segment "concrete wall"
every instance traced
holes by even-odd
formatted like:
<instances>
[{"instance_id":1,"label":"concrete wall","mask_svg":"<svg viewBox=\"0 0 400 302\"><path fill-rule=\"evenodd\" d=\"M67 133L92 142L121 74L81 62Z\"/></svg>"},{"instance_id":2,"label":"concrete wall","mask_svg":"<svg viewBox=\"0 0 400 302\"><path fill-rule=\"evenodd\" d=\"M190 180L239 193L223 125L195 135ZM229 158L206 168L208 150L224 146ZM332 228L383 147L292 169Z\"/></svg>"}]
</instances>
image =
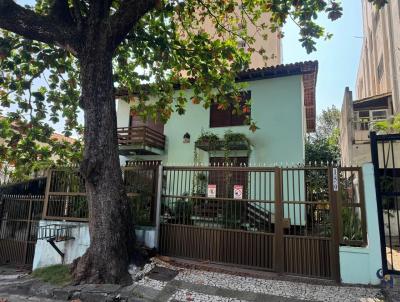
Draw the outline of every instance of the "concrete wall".
<instances>
[{"instance_id":1,"label":"concrete wall","mask_svg":"<svg viewBox=\"0 0 400 302\"><path fill-rule=\"evenodd\" d=\"M164 164L193 164L194 158L194 143L201 134L202 130L212 132L222 137L227 130L244 133L255 146L249 157L249 162L254 164L299 163L304 162L304 140L305 136L302 76L293 76L261 80L249 82L246 90L251 90L252 101L251 115L260 129L253 133L245 126L209 128L210 110L188 102L186 109L186 113L181 116L175 113L171 117L165 126L164 131L166 138L166 150L164 155L156 156L133 156L121 159L122 162L126 159L151 160L162 160ZM118 125L125 126L124 122L129 118L129 106L123 105L118 105ZM209 153L198 150L199 161L207 165L209 161ZM190 143L183 144L183 135L187 132L191 135ZM186 91L186 95L191 95L191 91ZM232 156L239 156L244 154L232 154ZM125 102L119 100L119 104Z\"/></svg>"},{"instance_id":2,"label":"concrete wall","mask_svg":"<svg viewBox=\"0 0 400 302\"><path fill-rule=\"evenodd\" d=\"M43 226L55 224L70 225L76 226L72 231L72 236L76 239L56 243L57 247L65 254L64 261L65 264L69 264L73 262L74 259L83 255L90 243L90 239L89 235L88 224L86 223L65 222L41 220L39 223L39 226ZM46 240L38 240L35 247L35 254L33 264L33 270L38 268L56 264L62 264L62 258Z\"/></svg>"},{"instance_id":3,"label":"concrete wall","mask_svg":"<svg viewBox=\"0 0 400 302\"><path fill-rule=\"evenodd\" d=\"M41 220L39 226L58 224L67 225L73 225L76 227L72 229L72 236L76 239L56 243L57 247L65 254L64 260L64 264L69 264L73 262L73 260L83 255L89 246L90 244L90 240L88 223L64 222L57 221ZM35 247L35 254L33 264L33 270L39 268L62 263L62 258L46 240L38 240ZM137 227L136 232L137 240L150 248L155 248L155 229L148 227Z\"/></svg>"},{"instance_id":4,"label":"concrete wall","mask_svg":"<svg viewBox=\"0 0 400 302\"><path fill-rule=\"evenodd\" d=\"M377 275L378 270L382 268L379 228L378 221L376 195L375 190L373 164L367 162L362 168L364 181L366 210L367 224L368 243L366 247L355 247L341 246L339 250L340 256L340 267L341 279L343 283L356 284L371 284L376 285L380 283L380 280Z\"/></svg>"},{"instance_id":5,"label":"concrete wall","mask_svg":"<svg viewBox=\"0 0 400 302\"><path fill-rule=\"evenodd\" d=\"M353 131L353 100L352 93L347 86L344 94L343 101L341 110L340 125L340 136L339 140L341 152L341 159L342 165L347 166L353 161L352 156Z\"/></svg>"}]
</instances>

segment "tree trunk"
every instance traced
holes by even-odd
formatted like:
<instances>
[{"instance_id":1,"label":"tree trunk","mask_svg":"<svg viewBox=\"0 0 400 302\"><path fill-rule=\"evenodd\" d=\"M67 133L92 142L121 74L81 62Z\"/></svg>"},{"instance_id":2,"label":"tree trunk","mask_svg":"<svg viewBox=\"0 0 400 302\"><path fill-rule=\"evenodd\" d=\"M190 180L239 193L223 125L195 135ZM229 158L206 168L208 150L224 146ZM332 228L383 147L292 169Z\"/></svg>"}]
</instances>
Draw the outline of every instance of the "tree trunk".
<instances>
[{"instance_id":1,"label":"tree trunk","mask_svg":"<svg viewBox=\"0 0 400 302\"><path fill-rule=\"evenodd\" d=\"M79 56L81 77L82 97L81 101L84 112L85 129L84 136L84 159L81 166L81 172L85 176L89 213L90 246L84 255L75 261L72 267L73 276L76 283L125 283L131 281L128 271L128 266L133 256L135 240L134 226L130 208L124 187L119 163L116 124L116 112L113 88L112 53L107 47L106 37L101 37L101 28L98 29L99 34L93 36L93 41L86 41L87 49L83 49Z\"/></svg>"}]
</instances>

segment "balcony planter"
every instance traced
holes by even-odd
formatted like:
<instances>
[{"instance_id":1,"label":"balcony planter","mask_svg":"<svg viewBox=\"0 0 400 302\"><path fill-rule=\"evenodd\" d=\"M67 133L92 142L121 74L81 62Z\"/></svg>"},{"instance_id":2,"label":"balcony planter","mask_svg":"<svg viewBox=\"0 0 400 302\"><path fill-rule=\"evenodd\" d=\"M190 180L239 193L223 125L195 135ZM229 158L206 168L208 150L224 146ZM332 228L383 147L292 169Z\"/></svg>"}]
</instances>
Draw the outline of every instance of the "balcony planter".
<instances>
[{"instance_id":1,"label":"balcony planter","mask_svg":"<svg viewBox=\"0 0 400 302\"><path fill-rule=\"evenodd\" d=\"M219 144L220 146L220 140L217 135L214 134L210 132L202 132L200 136L195 143L195 147L205 151L212 151L217 150L218 146Z\"/></svg>"},{"instance_id":2,"label":"balcony planter","mask_svg":"<svg viewBox=\"0 0 400 302\"><path fill-rule=\"evenodd\" d=\"M250 151L252 146L252 145L248 138L244 134L240 133L234 133L231 131L227 131L222 139L218 138L216 135L208 133L203 133L195 143L195 147L208 152L213 151L238 151L243 150Z\"/></svg>"}]
</instances>

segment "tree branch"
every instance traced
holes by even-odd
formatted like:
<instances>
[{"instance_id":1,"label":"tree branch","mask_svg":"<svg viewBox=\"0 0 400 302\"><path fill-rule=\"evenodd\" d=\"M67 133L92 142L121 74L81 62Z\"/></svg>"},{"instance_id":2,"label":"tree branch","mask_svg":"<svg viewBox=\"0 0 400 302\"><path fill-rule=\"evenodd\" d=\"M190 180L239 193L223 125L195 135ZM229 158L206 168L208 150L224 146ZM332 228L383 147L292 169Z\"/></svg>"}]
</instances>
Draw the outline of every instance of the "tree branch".
<instances>
[{"instance_id":1,"label":"tree branch","mask_svg":"<svg viewBox=\"0 0 400 302\"><path fill-rule=\"evenodd\" d=\"M75 27L62 22L52 14L48 16L40 15L29 9L21 7L12 0L0 0L0 28L13 32L26 38L49 44L56 44L74 54L78 53L79 45L79 39L75 31Z\"/></svg>"},{"instance_id":2,"label":"tree branch","mask_svg":"<svg viewBox=\"0 0 400 302\"><path fill-rule=\"evenodd\" d=\"M73 7L71 11L77 25L77 29L80 33L83 29L84 18L82 12L81 1L77 0L73 0ZM83 6L86 4L82 4Z\"/></svg>"},{"instance_id":3,"label":"tree branch","mask_svg":"<svg viewBox=\"0 0 400 302\"><path fill-rule=\"evenodd\" d=\"M113 42L113 48L117 47L125 38L129 32L140 19L143 16L148 12L156 7L160 2L160 0L123 0L120 7L115 14L111 17L111 38Z\"/></svg>"}]
</instances>

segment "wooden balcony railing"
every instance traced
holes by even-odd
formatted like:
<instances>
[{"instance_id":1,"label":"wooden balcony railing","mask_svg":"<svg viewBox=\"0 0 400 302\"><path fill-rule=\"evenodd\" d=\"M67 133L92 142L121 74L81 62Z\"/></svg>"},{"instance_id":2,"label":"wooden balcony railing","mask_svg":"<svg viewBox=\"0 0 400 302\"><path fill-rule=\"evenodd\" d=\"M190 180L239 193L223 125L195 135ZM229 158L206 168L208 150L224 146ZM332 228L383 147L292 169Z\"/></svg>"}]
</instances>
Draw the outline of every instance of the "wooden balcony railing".
<instances>
[{"instance_id":1,"label":"wooden balcony railing","mask_svg":"<svg viewBox=\"0 0 400 302\"><path fill-rule=\"evenodd\" d=\"M164 150L165 146L165 135L146 126L140 127L129 127L117 128L118 138L118 143L120 146L139 145L146 147L158 148L159 149Z\"/></svg>"}]
</instances>

